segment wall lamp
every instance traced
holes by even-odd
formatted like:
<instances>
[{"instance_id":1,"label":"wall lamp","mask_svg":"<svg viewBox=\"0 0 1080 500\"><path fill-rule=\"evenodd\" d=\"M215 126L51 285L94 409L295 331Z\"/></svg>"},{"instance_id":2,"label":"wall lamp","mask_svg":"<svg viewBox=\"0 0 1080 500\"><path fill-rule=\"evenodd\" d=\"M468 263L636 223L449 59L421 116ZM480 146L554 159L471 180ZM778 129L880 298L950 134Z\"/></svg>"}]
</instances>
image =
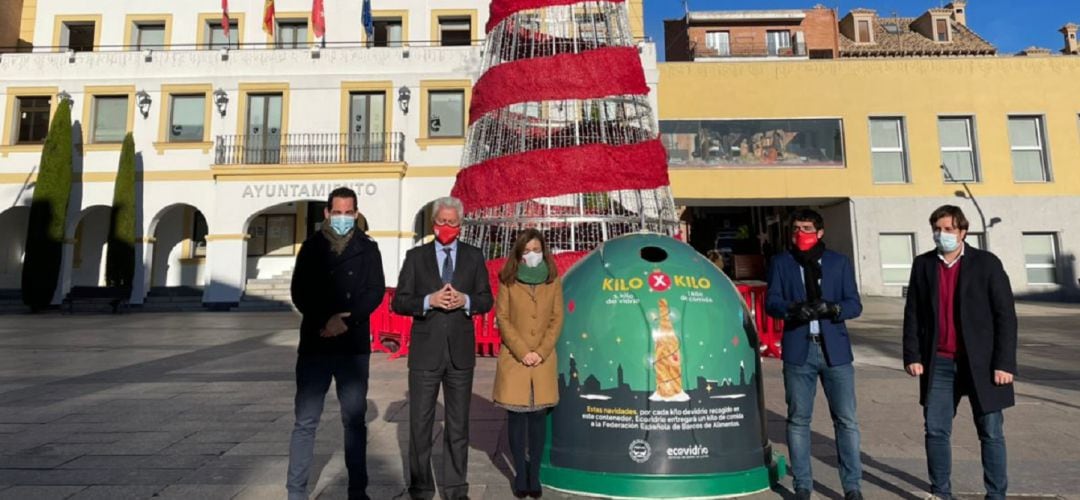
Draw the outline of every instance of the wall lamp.
<instances>
[{"instance_id":1,"label":"wall lamp","mask_svg":"<svg viewBox=\"0 0 1080 500\"><path fill-rule=\"evenodd\" d=\"M145 90L141 90L136 93L136 102L140 112L144 118L147 118L152 104L152 98Z\"/></svg>"},{"instance_id":2,"label":"wall lamp","mask_svg":"<svg viewBox=\"0 0 1080 500\"><path fill-rule=\"evenodd\" d=\"M227 107L229 100L227 93L221 88L219 88L213 92L214 102L216 106L220 115L224 117L226 113Z\"/></svg>"},{"instance_id":3,"label":"wall lamp","mask_svg":"<svg viewBox=\"0 0 1080 500\"><path fill-rule=\"evenodd\" d=\"M56 95L60 102L68 102L73 107L73 103L72 96L68 92L62 90Z\"/></svg>"},{"instance_id":4,"label":"wall lamp","mask_svg":"<svg viewBox=\"0 0 1080 500\"><path fill-rule=\"evenodd\" d=\"M411 90L406 86L401 86L398 91L398 101L400 109L402 110L404 114L408 113L411 96Z\"/></svg>"}]
</instances>

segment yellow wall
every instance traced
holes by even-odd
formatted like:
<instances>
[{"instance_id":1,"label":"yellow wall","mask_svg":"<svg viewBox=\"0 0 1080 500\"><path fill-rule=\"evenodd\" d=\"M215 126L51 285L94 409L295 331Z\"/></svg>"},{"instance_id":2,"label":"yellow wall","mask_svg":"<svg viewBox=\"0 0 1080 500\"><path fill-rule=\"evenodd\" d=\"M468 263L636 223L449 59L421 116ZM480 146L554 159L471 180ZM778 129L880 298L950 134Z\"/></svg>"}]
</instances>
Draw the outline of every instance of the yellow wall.
<instances>
[{"instance_id":1,"label":"yellow wall","mask_svg":"<svg viewBox=\"0 0 1080 500\"><path fill-rule=\"evenodd\" d=\"M943 182L937 123L938 115L974 115L981 182L972 185L978 196L1024 195L1029 196L1080 195L1080 57L854 60L721 63L668 63L660 64L659 119L843 118L847 168L671 168L674 196L684 199L721 199L951 196L960 186ZM1014 182L1007 123L1008 114L1044 114L1053 182L1035 184ZM910 184L874 184L870 173L869 116L902 116L906 119Z\"/></svg>"}]
</instances>

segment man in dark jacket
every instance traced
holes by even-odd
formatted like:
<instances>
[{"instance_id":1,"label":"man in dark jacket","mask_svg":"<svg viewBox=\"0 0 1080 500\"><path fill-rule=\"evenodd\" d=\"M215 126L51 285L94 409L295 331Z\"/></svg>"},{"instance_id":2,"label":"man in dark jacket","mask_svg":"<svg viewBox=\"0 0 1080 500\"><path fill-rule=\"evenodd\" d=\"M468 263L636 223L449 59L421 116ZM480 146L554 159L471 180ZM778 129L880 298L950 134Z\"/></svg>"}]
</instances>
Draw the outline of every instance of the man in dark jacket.
<instances>
[{"instance_id":1,"label":"man in dark jacket","mask_svg":"<svg viewBox=\"0 0 1080 500\"><path fill-rule=\"evenodd\" d=\"M407 254L398 279L398 286L391 306L397 314L414 316L408 360L409 414L409 494L412 499L430 500L436 494L431 462L432 434L437 397L442 385L445 406L443 472L443 498L449 500L468 499L467 466L469 411L475 362L475 333L471 316L488 312L492 308L493 300L485 260L479 249L458 240L463 211L461 202L454 197L435 199L432 211L435 241L410 250Z\"/></svg>"},{"instance_id":2,"label":"man in dark jacket","mask_svg":"<svg viewBox=\"0 0 1080 500\"><path fill-rule=\"evenodd\" d=\"M796 500L810 500L813 486L811 466L811 421L818 380L820 379L833 418L840 477L845 500L862 500L861 481L860 435L857 418L852 349L844 321L858 317L862 310L852 264L847 257L826 249L823 241L824 221L821 215L811 209L796 211L792 218L792 249L775 257L770 267L766 300L767 314L785 321L782 342L783 372L787 410L787 435Z\"/></svg>"},{"instance_id":3,"label":"man in dark jacket","mask_svg":"<svg viewBox=\"0 0 1080 500\"><path fill-rule=\"evenodd\" d=\"M967 246L964 242L969 225L960 207L944 205L929 217L937 249L919 256L913 262L904 316L903 341L903 362L908 375L920 377L920 404L924 407L926 451L932 498L949 499L951 495L951 431L957 405L964 394L969 397L980 442L986 499L1004 499L1007 491L1007 472L1002 410L1014 404L1013 377L1016 372L1017 322L1010 281L999 259L991 253Z\"/></svg>"},{"instance_id":4,"label":"man in dark jacket","mask_svg":"<svg viewBox=\"0 0 1080 500\"><path fill-rule=\"evenodd\" d=\"M370 348L369 317L381 303L385 290L381 257L377 244L355 225L358 216L356 192L347 188L337 188L330 194L321 229L305 241L296 259L291 287L292 301L302 315L296 372L295 423L290 443L287 489L290 500L306 499L316 432L331 379L335 380L344 428L345 460L349 476L348 498L367 499L366 440L366 398L368 383Z\"/></svg>"}]
</instances>

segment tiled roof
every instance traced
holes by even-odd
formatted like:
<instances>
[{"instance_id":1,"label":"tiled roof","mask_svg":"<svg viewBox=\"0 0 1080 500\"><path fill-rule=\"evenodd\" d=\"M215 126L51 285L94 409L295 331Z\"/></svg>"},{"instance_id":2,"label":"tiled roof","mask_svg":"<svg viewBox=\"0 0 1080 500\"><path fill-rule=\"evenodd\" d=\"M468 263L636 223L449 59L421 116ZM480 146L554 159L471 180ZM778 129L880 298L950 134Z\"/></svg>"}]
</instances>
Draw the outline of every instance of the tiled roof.
<instances>
[{"instance_id":1,"label":"tiled roof","mask_svg":"<svg viewBox=\"0 0 1080 500\"><path fill-rule=\"evenodd\" d=\"M890 57L935 56L992 55L997 53L996 48L967 27L952 21L952 42L937 42L912 29L917 18L875 17L874 22L874 37L875 43L869 44L858 43L841 33L840 38L840 49L841 57ZM887 32L885 24L897 24L897 32L893 33Z\"/></svg>"}]
</instances>

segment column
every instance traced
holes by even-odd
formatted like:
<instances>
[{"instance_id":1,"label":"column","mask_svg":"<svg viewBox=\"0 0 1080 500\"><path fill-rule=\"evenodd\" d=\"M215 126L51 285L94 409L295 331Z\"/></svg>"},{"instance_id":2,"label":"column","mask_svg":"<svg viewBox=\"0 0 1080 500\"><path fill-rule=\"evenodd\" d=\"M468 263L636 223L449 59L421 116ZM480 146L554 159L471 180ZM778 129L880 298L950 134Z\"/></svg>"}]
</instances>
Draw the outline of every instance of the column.
<instances>
[{"instance_id":1,"label":"column","mask_svg":"<svg viewBox=\"0 0 1080 500\"><path fill-rule=\"evenodd\" d=\"M246 279L247 258L246 254L247 234L210 234L206 236L207 244L206 273L207 271L206 287L203 298L204 304L211 309L232 307L238 304L243 293Z\"/></svg>"}]
</instances>

